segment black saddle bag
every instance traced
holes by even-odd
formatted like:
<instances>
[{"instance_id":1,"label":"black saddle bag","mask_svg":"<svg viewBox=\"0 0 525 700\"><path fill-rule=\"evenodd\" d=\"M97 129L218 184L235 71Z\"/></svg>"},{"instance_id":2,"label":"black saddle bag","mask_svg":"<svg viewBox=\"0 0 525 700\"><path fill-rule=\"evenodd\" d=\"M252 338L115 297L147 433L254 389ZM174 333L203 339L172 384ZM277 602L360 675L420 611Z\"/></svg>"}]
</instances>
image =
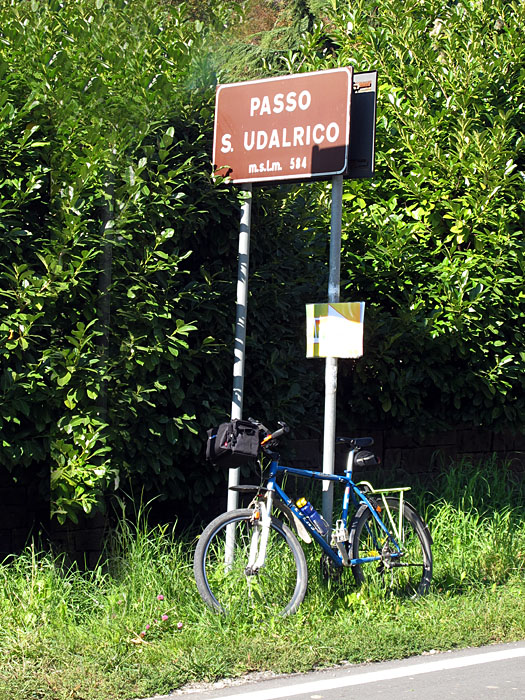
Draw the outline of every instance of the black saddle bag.
<instances>
[{"instance_id":1,"label":"black saddle bag","mask_svg":"<svg viewBox=\"0 0 525 700\"><path fill-rule=\"evenodd\" d=\"M206 459L216 465L227 468L232 468L257 458L260 447L260 431L258 427L249 421L235 419L227 423L223 423L218 426L207 431Z\"/></svg>"},{"instance_id":2,"label":"black saddle bag","mask_svg":"<svg viewBox=\"0 0 525 700\"><path fill-rule=\"evenodd\" d=\"M365 468L373 466L380 464L380 459L376 455L369 451L365 450L361 450L357 452L354 458L354 466Z\"/></svg>"}]
</instances>

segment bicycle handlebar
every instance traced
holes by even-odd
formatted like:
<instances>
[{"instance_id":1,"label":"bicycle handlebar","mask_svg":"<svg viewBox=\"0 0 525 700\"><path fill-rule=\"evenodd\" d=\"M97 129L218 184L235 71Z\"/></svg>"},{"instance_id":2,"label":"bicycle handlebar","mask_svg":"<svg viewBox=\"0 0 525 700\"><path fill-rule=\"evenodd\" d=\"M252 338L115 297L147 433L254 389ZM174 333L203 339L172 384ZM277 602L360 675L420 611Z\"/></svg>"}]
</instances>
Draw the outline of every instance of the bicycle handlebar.
<instances>
[{"instance_id":1,"label":"bicycle handlebar","mask_svg":"<svg viewBox=\"0 0 525 700\"><path fill-rule=\"evenodd\" d=\"M266 426L265 426L259 421L250 417L248 420L255 425L262 431L266 434L261 442L261 446L265 447L264 446L271 441L276 439L280 437L284 434L289 432L289 428L286 423L282 421L278 421L278 423L281 427L277 431L270 432Z\"/></svg>"},{"instance_id":2,"label":"bicycle handlebar","mask_svg":"<svg viewBox=\"0 0 525 700\"><path fill-rule=\"evenodd\" d=\"M263 448L273 441L278 439L284 434L288 433L290 429L288 425L282 421L278 421L278 424L282 427L271 433L268 428L259 421L250 417L248 420L259 428L265 435L260 444ZM349 448L362 448L372 446L375 440L371 437L359 437L355 438L347 437L335 437L335 445L340 445L342 444Z\"/></svg>"},{"instance_id":3,"label":"bicycle handlebar","mask_svg":"<svg viewBox=\"0 0 525 700\"><path fill-rule=\"evenodd\" d=\"M268 433L265 438L261 442L261 446L263 446L267 443L280 437L284 434L289 432L289 427L283 422L279 421L280 428L272 433Z\"/></svg>"}]
</instances>

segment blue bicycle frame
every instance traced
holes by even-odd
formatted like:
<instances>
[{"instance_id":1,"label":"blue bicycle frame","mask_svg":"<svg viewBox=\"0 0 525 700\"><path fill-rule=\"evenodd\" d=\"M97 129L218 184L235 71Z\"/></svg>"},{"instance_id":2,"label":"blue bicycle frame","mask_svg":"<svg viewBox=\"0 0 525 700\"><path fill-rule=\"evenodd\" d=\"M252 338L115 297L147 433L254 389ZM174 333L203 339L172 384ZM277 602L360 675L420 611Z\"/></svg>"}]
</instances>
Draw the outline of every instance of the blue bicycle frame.
<instances>
[{"instance_id":1,"label":"blue bicycle frame","mask_svg":"<svg viewBox=\"0 0 525 700\"><path fill-rule=\"evenodd\" d=\"M275 493L293 513L304 526L313 539L320 545L323 550L332 560L336 566L343 567L343 558L338 549L334 550L322 535L321 536L296 506L294 502L276 482L277 476L286 473L305 478L323 481L329 481L344 485L343 503L341 517L342 522L347 524L351 499L356 508L361 502L366 505L396 551L391 553L391 558L399 558L402 550L366 495L352 479L350 469L345 470L345 475L334 475L321 472L294 468L280 465L278 459L272 458L269 470L269 477L265 486L270 494ZM381 561L381 555L350 559L347 565L351 566L376 561ZM381 551L381 546L377 543L377 551Z\"/></svg>"}]
</instances>

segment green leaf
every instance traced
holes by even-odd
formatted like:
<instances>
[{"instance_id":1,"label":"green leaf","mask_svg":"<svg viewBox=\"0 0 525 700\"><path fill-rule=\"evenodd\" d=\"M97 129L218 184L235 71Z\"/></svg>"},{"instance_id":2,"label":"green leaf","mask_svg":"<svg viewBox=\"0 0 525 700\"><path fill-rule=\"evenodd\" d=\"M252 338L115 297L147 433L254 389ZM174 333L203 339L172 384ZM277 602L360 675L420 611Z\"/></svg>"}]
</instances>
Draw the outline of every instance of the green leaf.
<instances>
[{"instance_id":1,"label":"green leaf","mask_svg":"<svg viewBox=\"0 0 525 700\"><path fill-rule=\"evenodd\" d=\"M392 403L390 397L386 397L382 398L381 402L381 406L384 412L388 412L390 411L392 407Z\"/></svg>"},{"instance_id":2,"label":"green leaf","mask_svg":"<svg viewBox=\"0 0 525 700\"><path fill-rule=\"evenodd\" d=\"M72 376L70 372L68 370L63 376L58 378L57 380L57 384L62 387L68 384Z\"/></svg>"}]
</instances>

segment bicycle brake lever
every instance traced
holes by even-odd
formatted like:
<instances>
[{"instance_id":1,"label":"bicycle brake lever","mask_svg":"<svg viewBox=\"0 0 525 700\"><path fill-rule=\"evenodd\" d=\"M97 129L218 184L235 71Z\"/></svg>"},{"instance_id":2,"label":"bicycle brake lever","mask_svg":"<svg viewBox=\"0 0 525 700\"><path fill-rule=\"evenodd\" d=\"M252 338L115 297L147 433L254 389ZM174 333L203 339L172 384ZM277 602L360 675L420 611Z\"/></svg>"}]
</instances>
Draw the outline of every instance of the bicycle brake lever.
<instances>
[{"instance_id":1,"label":"bicycle brake lever","mask_svg":"<svg viewBox=\"0 0 525 700\"><path fill-rule=\"evenodd\" d=\"M253 418L249 417L248 420L250 422L257 426L260 429L268 433L269 431L261 422Z\"/></svg>"}]
</instances>

